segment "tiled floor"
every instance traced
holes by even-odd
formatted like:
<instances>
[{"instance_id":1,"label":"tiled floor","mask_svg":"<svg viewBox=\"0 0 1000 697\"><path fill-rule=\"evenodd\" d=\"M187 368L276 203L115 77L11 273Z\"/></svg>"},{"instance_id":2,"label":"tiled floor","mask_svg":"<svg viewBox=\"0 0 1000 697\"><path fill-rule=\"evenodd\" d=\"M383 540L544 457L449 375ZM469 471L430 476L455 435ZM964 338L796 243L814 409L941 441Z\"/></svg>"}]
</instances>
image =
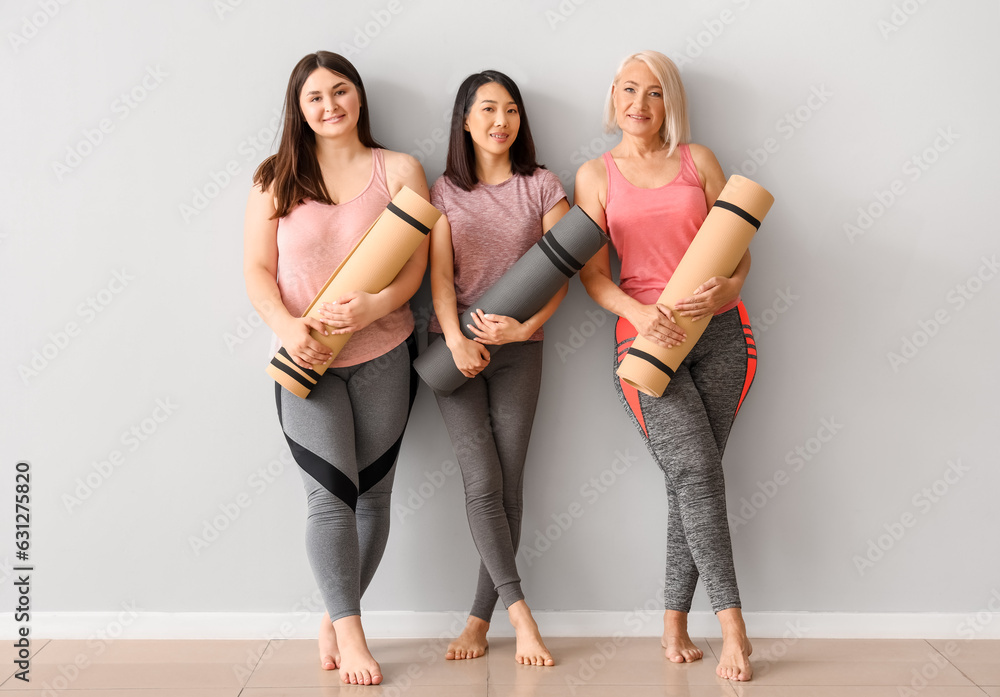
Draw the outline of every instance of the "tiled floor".
<instances>
[{"instance_id":1,"label":"tiled floor","mask_svg":"<svg viewBox=\"0 0 1000 697\"><path fill-rule=\"evenodd\" d=\"M551 669L515 665L512 639L494 638L486 658L454 662L442 660L445 640L373 640L370 645L386 676L382 686L341 687L338 673L320 670L315 641L116 641L109 644L62 640L32 642L30 684L15 678L14 649L8 641L0 649L0 697L314 697L358 694L393 697L656 697L906 697L1000 697L1000 641L761 639L755 642L753 682L733 686L713 674L721 644L717 639L698 640L706 658L690 665L675 665L664 660L657 638L550 638L548 644L559 664Z\"/></svg>"}]
</instances>

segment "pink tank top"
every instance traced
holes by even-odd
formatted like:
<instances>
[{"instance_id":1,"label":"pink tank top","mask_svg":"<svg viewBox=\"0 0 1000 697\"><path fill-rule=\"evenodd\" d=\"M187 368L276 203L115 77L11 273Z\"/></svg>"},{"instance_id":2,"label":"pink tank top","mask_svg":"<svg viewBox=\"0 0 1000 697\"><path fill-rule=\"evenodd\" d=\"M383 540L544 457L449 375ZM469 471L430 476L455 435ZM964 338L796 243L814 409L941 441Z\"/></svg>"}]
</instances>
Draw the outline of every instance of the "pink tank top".
<instances>
[{"instance_id":1,"label":"pink tank top","mask_svg":"<svg viewBox=\"0 0 1000 697\"><path fill-rule=\"evenodd\" d=\"M277 231L278 263L277 282L283 304L293 316L301 316L334 271L352 249L391 200L386 181L383 153L380 149L372 149L372 174L366 188L353 199L332 206L310 199L296 206L285 216L279 219ZM351 366L373 359L393 349L405 340L414 329L414 321L407 302L400 307L352 335L330 367ZM275 336L271 348L276 352L281 343Z\"/></svg>"},{"instance_id":2,"label":"pink tank top","mask_svg":"<svg viewBox=\"0 0 1000 697\"><path fill-rule=\"evenodd\" d=\"M637 187L628 182L619 170L610 152L603 155L608 177L606 216L609 234L621 261L620 288L644 305L656 302L708 213L705 195L687 143L678 147L681 160L680 171L672 181L662 186L649 189ZM739 297L717 311L717 315L736 307L740 301Z\"/></svg>"}]
</instances>

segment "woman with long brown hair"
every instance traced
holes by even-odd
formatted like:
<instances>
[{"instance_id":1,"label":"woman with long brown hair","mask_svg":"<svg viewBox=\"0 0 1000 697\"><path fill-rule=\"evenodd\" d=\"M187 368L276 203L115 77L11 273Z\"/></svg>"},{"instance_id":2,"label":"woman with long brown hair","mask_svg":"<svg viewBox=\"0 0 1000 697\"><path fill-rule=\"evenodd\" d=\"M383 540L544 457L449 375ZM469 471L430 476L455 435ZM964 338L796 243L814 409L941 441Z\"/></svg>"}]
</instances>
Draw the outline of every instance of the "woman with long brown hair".
<instances>
[{"instance_id":1,"label":"woman with long brown hair","mask_svg":"<svg viewBox=\"0 0 1000 697\"><path fill-rule=\"evenodd\" d=\"M310 564L327 608L318 637L322 669L340 669L344 684L379 684L383 676L367 645L360 617L360 598L371 581L383 553L389 530L391 489L400 444L417 385L411 366L415 351L414 322L407 302L419 287L426 269L428 246L426 239L389 286L379 293L351 292L322 307L319 319L301 316L328 278L396 193L406 186L427 198L428 190L421 165L411 156L382 149L371 134L368 97L354 65L338 54L322 51L304 57L294 68L286 90L283 133L277 154L266 159L256 171L246 213L244 274L249 297L283 349L303 369L328 363L332 353L309 332L354 334L306 400L275 385L279 422L302 474L307 496L306 546Z\"/></svg>"}]
</instances>

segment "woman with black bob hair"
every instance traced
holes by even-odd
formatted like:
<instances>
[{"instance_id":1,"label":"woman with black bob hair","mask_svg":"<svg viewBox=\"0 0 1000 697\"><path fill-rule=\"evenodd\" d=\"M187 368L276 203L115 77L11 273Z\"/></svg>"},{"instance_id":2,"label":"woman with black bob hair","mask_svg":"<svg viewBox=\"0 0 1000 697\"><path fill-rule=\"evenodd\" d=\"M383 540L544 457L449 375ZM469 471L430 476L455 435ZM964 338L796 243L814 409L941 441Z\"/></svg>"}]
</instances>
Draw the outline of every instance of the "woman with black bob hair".
<instances>
[{"instance_id":1,"label":"woman with black bob hair","mask_svg":"<svg viewBox=\"0 0 1000 697\"><path fill-rule=\"evenodd\" d=\"M431 189L431 202L444 214L431 231L431 283L435 315L430 322L430 340L445 340L459 369L469 380L450 395L437 397L462 472L470 528L481 559L477 589L465 630L448 647L446 659L480 658L487 650L487 633L497 599L502 599L516 632L516 659L519 663L545 666L554 665L523 595L515 561L520 534L523 470L540 384L542 352L542 326L566 295L566 286L536 314L524 322L476 309L471 341L461 331L459 317L570 209L558 177L538 164L522 97L515 83L501 72L489 70L469 76L460 86L454 105L446 170ZM492 358L485 345L506 345Z\"/></svg>"},{"instance_id":2,"label":"woman with black bob hair","mask_svg":"<svg viewBox=\"0 0 1000 697\"><path fill-rule=\"evenodd\" d=\"M266 159L256 171L246 211L244 272L248 294L257 311L276 334L271 353L280 346L300 367L331 366L306 400L275 384L279 422L302 474L307 496L306 549L327 610L319 634L320 664L325 671L339 668L342 683L379 684L383 676L367 645L360 617L360 598L371 581L385 549L389 528L391 491L397 456L417 384L410 365L415 352L414 321L407 302L423 281L429 243L425 240L389 286L374 295L356 290L322 306L319 319L302 316L317 292L403 185L427 198L427 184L420 164L410 155L383 150L371 135L368 97L354 65L338 54L322 51L305 56L294 68L286 90L282 136L277 154ZM331 364L331 350L310 336L311 330L327 334L354 334Z\"/></svg>"}]
</instances>

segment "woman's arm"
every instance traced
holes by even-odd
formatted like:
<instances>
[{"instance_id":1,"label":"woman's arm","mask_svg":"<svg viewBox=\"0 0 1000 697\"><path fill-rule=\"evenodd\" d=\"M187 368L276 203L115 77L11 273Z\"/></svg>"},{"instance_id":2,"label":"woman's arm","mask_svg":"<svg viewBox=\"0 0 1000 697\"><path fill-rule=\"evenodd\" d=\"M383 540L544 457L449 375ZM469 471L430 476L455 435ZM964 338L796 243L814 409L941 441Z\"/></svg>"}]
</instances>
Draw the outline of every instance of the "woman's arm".
<instances>
[{"instance_id":1,"label":"woman's arm","mask_svg":"<svg viewBox=\"0 0 1000 697\"><path fill-rule=\"evenodd\" d=\"M310 335L310 329L327 335L326 327L316 318L297 318L291 315L282 302L277 283L277 220L271 217L275 214L274 200L272 194L255 185L250 192L245 216L244 235L244 274L248 296L260 316L278 336L292 360L302 367L310 368L315 364L325 363L333 353L329 349Z\"/></svg>"},{"instance_id":2,"label":"woman's arm","mask_svg":"<svg viewBox=\"0 0 1000 697\"><path fill-rule=\"evenodd\" d=\"M619 316L626 318L635 327L639 334L661 346L669 348L682 342L686 336L681 328L674 323L670 309L662 304L645 305L632 298L618 287L613 280L610 265L610 255L606 245L581 270L580 277L589 295L601 306ZM601 160L595 159L587 162L577 171L575 189L575 201L603 230L607 230L605 207L607 187L606 171Z\"/></svg>"},{"instance_id":3,"label":"woman's arm","mask_svg":"<svg viewBox=\"0 0 1000 697\"><path fill-rule=\"evenodd\" d=\"M719 276L711 278L693 291L691 296L677 302L675 308L679 315L689 317L694 321L710 316L739 296L750 268L751 257L748 249L730 278ZM726 183L726 179L721 167L711 150L701 145L690 144L690 150L705 192L707 206L710 211Z\"/></svg>"},{"instance_id":4,"label":"woman's arm","mask_svg":"<svg viewBox=\"0 0 1000 697\"><path fill-rule=\"evenodd\" d=\"M441 326L446 344L451 351L457 367L467 377L473 378L489 363L490 353L485 347L465 337L461 330L454 284L454 254L450 225L445 215L441 217L430 232L430 256L432 297L435 314Z\"/></svg>"},{"instance_id":5,"label":"woman's arm","mask_svg":"<svg viewBox=\"0 0 1000 697\"><path fill-rule=\"evenodd\" d=\"M469 328L477 337L476 341L483 344L499 345L512 342L526 341L553 315L568 291L568 280L541 309L523 323L507 316L484 313L477 309L473 316L474 324ZM543 234L547 232L569 211L570 207L567 200L563 198L557 203L543 216L542 223Z\"/></svg>"},{"instance_id":6,"label":"woman's arm","mask_svg":"<svg viewBox=\"0 0 1000 697\"><path fill-rule=\"evenodd\" d=\"M334 303L325 303L320 314L331 328L330 334L339 334L359 331L370 324L400 307L414 295L421 285L427 265L429 240L425 239L390 284L380 292L372 294L356 291L344 294ZM429 199L428 189L423 169L419 162L410 155L388 151L384 151L387 184L391 196L395 196L405 185L423 197Z\"/></svg>"}]
</instances>

